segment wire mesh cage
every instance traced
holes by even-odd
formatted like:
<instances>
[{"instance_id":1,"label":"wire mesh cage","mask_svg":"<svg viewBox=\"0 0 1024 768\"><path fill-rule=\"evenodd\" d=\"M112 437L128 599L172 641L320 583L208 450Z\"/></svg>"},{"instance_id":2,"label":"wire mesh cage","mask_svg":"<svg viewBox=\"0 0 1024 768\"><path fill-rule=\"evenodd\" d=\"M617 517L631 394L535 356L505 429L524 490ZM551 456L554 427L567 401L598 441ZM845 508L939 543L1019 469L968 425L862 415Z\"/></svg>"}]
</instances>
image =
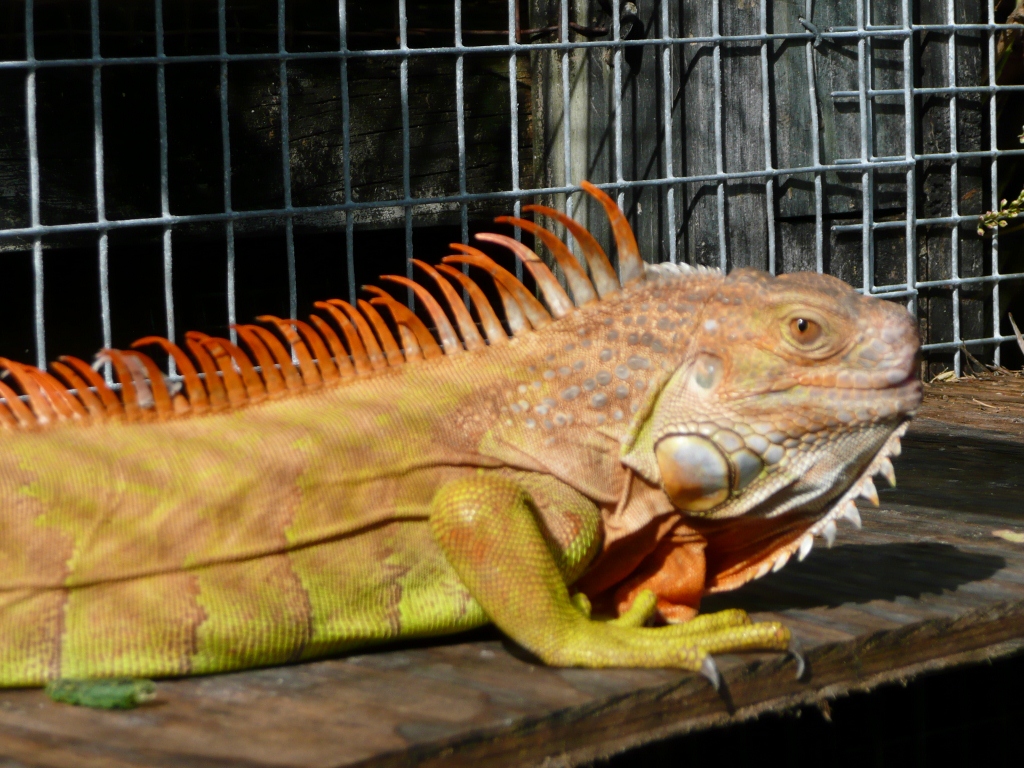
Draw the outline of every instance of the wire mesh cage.
<instances>
[{"instance_id":1,"label":"wire mesh cage","mask_svg":"<svg viewBox=\"0 0 1024 768\"><path fill-rule=\"evenodd\" d=\"M645 258L778 272L808 269L834 274L868 293L903 302L918 316L932 367L960 369L964 349L996 364L1017 353L1007 318L1019 301L1024 262L1021 235L1009 227L978 235L979 216L1024 185L1022 8L1011 0L839 0L825 4L806 0L471 0L315 3L311 0L157 0L139 5L97 0L5 0L0 6L0 246L6 289L0 307L0 354L44 364L55 351L84 354L154 332L174 339L186 328L225 334L235 321L270 311L294 317L316 298L354 296L362 282L384 271L411 271L411 257L436 258L447 241L466 241L495 214L519 214L523 202L546 202L574 215L600 234L602 224L576 193L587 178L614 194L634 225Z\"/></svg>"}]
</instances>

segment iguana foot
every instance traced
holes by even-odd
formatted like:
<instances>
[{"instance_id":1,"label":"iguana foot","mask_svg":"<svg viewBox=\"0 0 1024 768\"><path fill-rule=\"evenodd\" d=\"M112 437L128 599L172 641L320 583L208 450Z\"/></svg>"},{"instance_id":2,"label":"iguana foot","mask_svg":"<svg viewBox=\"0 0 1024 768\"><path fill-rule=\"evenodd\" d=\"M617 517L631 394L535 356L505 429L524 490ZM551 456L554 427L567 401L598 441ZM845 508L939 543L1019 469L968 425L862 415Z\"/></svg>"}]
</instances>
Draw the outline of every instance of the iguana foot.
<instances>
[{"instance_id":1,"label":"iguana foot","mask_svg":"<svg viewBox=\"0 0 1024 768\"><path fill-rule=\"evenodd\" d=\"M473 478L453 482L442 488L434 499L431 525L437 542L462 581L492 621L509 636L551 666L605 667L675 667L703 673L714 683L714 663L708 661L710 654L755 650L788 652L792 638L788 629L778 622L753 623L744 611L730 610L699 616L683 624L655 627L643 627L657 607L654 594L641 592L623 616L611 621L592 621L589 601L583 595L571 596L533 514L531 501L523 489L505 478L482 473Z\"/></svg>"},{"instance_id":2,"label":"iguana foot","mask_svg":"<svg viewBox=\"0 0 1024 768\"><path fill-rule=\"evenodd\" d=\"M795 659L797 666L797 679L802 678L806 668L802 648L798 640L790 634L785 647L780 631L786 632L785 628L776 623L754 624L746 612L739 609L729 609L718 612L700 615L684 623L671 625L673 639L692 639L698 647L699 670L717 690L720 684L720 676L711 653L751 650L785 650ZM618 618L603 622L609 626L638 629L644 627L657 611L657 596L649 589L638 593L631 606ZM591 617L591 607L588 597L578 592L570 598L585 619Z\"/></svg>"},{"instance_id":3,"label":"iguana foot","mask_svg":"<svg viewBox=\"0 0 1024 768\"><path fill-rule=\"evenodd\" d=\"M559 666L606 667L675 667L703 673L713 681L707 660L713 654L758 650L790 652L792 638L788 629L778 622L753 623L743 611L724 611L699 617L685 624L651 628L585 620L581 615L579 621L552 633L551 641L534 650L547 663Z\"/></svg>"}]
</instances>

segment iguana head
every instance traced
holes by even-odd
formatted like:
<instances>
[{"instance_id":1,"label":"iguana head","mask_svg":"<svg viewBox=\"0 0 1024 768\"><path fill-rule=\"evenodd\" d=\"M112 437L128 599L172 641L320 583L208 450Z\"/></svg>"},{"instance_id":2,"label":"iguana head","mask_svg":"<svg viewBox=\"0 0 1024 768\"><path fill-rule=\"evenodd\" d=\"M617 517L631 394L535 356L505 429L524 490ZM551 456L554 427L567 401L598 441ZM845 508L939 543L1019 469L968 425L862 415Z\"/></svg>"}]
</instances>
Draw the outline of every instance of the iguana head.
<instances>
[{"instance_id":1,"label":"iguana head","mask_svg":"<svg viewBox=\"0 0 1024 768\"><path fill-rule=\"evenodd\" d=\"M646 479L657 482L676 508L708 536L709 565L717 556L724 568L742 562L752 569L743 580L760 574L799 550L805 555L814 533L834 538L836 517L846 516L859 525L859 515L851 499L861 495L878 502L871 476L877 472L893 478L889 456L897 452L905 423L921 401L921 386L917 376L918 334L913 319L904 307L861 295L839 279L811 273L772 276L750 270L737 270L711 288L694 322L688 350L649 407L646 418L633 424L636 434L623 461ZM731 554L715 553L715 546L732 550Z\"/></svg>"},{"instance_id":2,"label":"iguana head","mask_svg":"<svg viewBox=\"0 0 1024 768\"><path fill-rule=\"evenodd\" d=\"M742 269L730 275L710 297L697 320L688 356L662 389L645 425L661 485L676 507L691 515L717 519L748 515L772 517L794 510L816 510L842 494L861 474L896 429L919 404L922 393L915 366L919 343L913 320L903 307L859 295L844 282L828 276L802 273L773 277Z\"/></svg>"},{"instance_id":3,"label":"iguana head","mask_svg":"<svg viewBox=\"0 0 1024 768\"><path fill-rule=\"evenodd\" d=\"M651 502L630 501L631 485L625 482L613 519L606 524L606 543L635 532L673 506L685 516L685 525L707 539L708 586L727 588L783 565L794 552L806 555L816 533L832 541L840 515L860 525L854 498L861 494L877 502L872 474L894 478L889 456L899 452L899 437L922 396L916 369L919 341L914 320L904 307L861 295L836 277L807 273L774 276L743 268L725 276L716 270L672 264L642 265L630 227L613 201L591 185L582 186L605 207L616 242L620 273L617 279L591 236L559 212L536 206L523 207L556 219L571 231L591 267L592 287L558 239L530 221L505 219L542 239L562 266L578 309L530 250L510 238L479 236L515 250L533 273L554 317L566 322L534 326L538 333L525 375L508 394L508 442L587 494L604 478L592 479L597 463L583 461L596 450L585 440L588 429L617 440L622 464L666 497Z\"/></svg>"}]
</instances>

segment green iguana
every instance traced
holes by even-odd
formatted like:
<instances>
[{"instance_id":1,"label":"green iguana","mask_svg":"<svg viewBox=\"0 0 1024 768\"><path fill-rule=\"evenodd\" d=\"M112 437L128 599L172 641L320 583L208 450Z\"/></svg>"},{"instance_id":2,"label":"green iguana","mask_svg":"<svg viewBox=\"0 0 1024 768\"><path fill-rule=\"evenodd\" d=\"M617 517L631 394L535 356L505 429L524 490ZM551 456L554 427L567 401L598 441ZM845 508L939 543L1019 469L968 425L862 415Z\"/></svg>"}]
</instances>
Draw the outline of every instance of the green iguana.
<instances>
[{"instance_id":1,"label":"green iguana","mask_svg":"<svg viewBox=\"0 0 1024 768\"><path fill-rule=\"evenodd\" d=\"M477 239L511 248L534 276L547 306L481 251L462 244L436 268L415 260L439 294L402 277L384 277L415 292L437 333L379 287L370 302L321 301L309 322L265 316L236 330L248 353L226 339L189 332L183 350L162 337L142 338L133 346L156 345L174 361L183 383L176 388L150 358L134 350L100 352L119 377L119 394L90 365L69 356L51 364L51 373L1 358L0 405L0 686L36 686L61 678L159 677L210 673L317 658L388 640L453 633L490 622L549 665L687 668L715 677L713 652L790 648L789 630L777 623L754 623L739 609L695 617L702 595L736 587L809 553L815 534L831 542L843 516L859 526L855 496L877 501L872 474L894 479L890 459L922 392L914 367L919 344L914 322L904 308L863 296L828 275L714 271L671 264L643 265L626 218L603 192L583 183L610 216L621 276L589 232L554 209L524 206L567 227L586 260L590 277L556 235L528 220L501 218L543 241L563 269L572 300L533 250L510 238L489 233ZM453 265L471 264L492 276L509 335L479 286Z\"/></svg>"}]
</instances>

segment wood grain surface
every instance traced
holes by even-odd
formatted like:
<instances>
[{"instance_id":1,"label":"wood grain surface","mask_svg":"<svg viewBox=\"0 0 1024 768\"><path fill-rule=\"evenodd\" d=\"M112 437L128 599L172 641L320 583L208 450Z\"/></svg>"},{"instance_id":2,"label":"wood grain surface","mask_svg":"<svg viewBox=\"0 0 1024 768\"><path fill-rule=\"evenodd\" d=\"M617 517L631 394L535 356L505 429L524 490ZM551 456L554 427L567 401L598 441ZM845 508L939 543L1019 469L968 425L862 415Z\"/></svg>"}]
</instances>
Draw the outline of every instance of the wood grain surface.
<instances>
[{"instance_id":1,"label":"wood grain surface","mask_svg":"<svg viewBox=\"0 0 1024 768\"><path fill-rule=\"evenodd\" d=\"M1009 376L932 385L896 465L900 487L881 490L881 509L862 507L863 531L843 527L834 548L817 547L808 558L741 589L706 601L707 611L740 606L760 617L784 619L805 646L809 670L804 680L796 680L794 660L770 653L718 657L725 683L718 694L700 676L668 670L587 670L546 668L490 630L431 643L397 646L340 659L212 677L160 682L157 702L129 712L93 711L52 703L38 690L0 691L0 755L4 766L273 766L578 764L643 743L825 699L932 671L1012 654L1024 650L1024 546L992 535L994 530L1024 531L1019 467L1024 456L1024 379Z\"/></svg>"}]
</instances>

